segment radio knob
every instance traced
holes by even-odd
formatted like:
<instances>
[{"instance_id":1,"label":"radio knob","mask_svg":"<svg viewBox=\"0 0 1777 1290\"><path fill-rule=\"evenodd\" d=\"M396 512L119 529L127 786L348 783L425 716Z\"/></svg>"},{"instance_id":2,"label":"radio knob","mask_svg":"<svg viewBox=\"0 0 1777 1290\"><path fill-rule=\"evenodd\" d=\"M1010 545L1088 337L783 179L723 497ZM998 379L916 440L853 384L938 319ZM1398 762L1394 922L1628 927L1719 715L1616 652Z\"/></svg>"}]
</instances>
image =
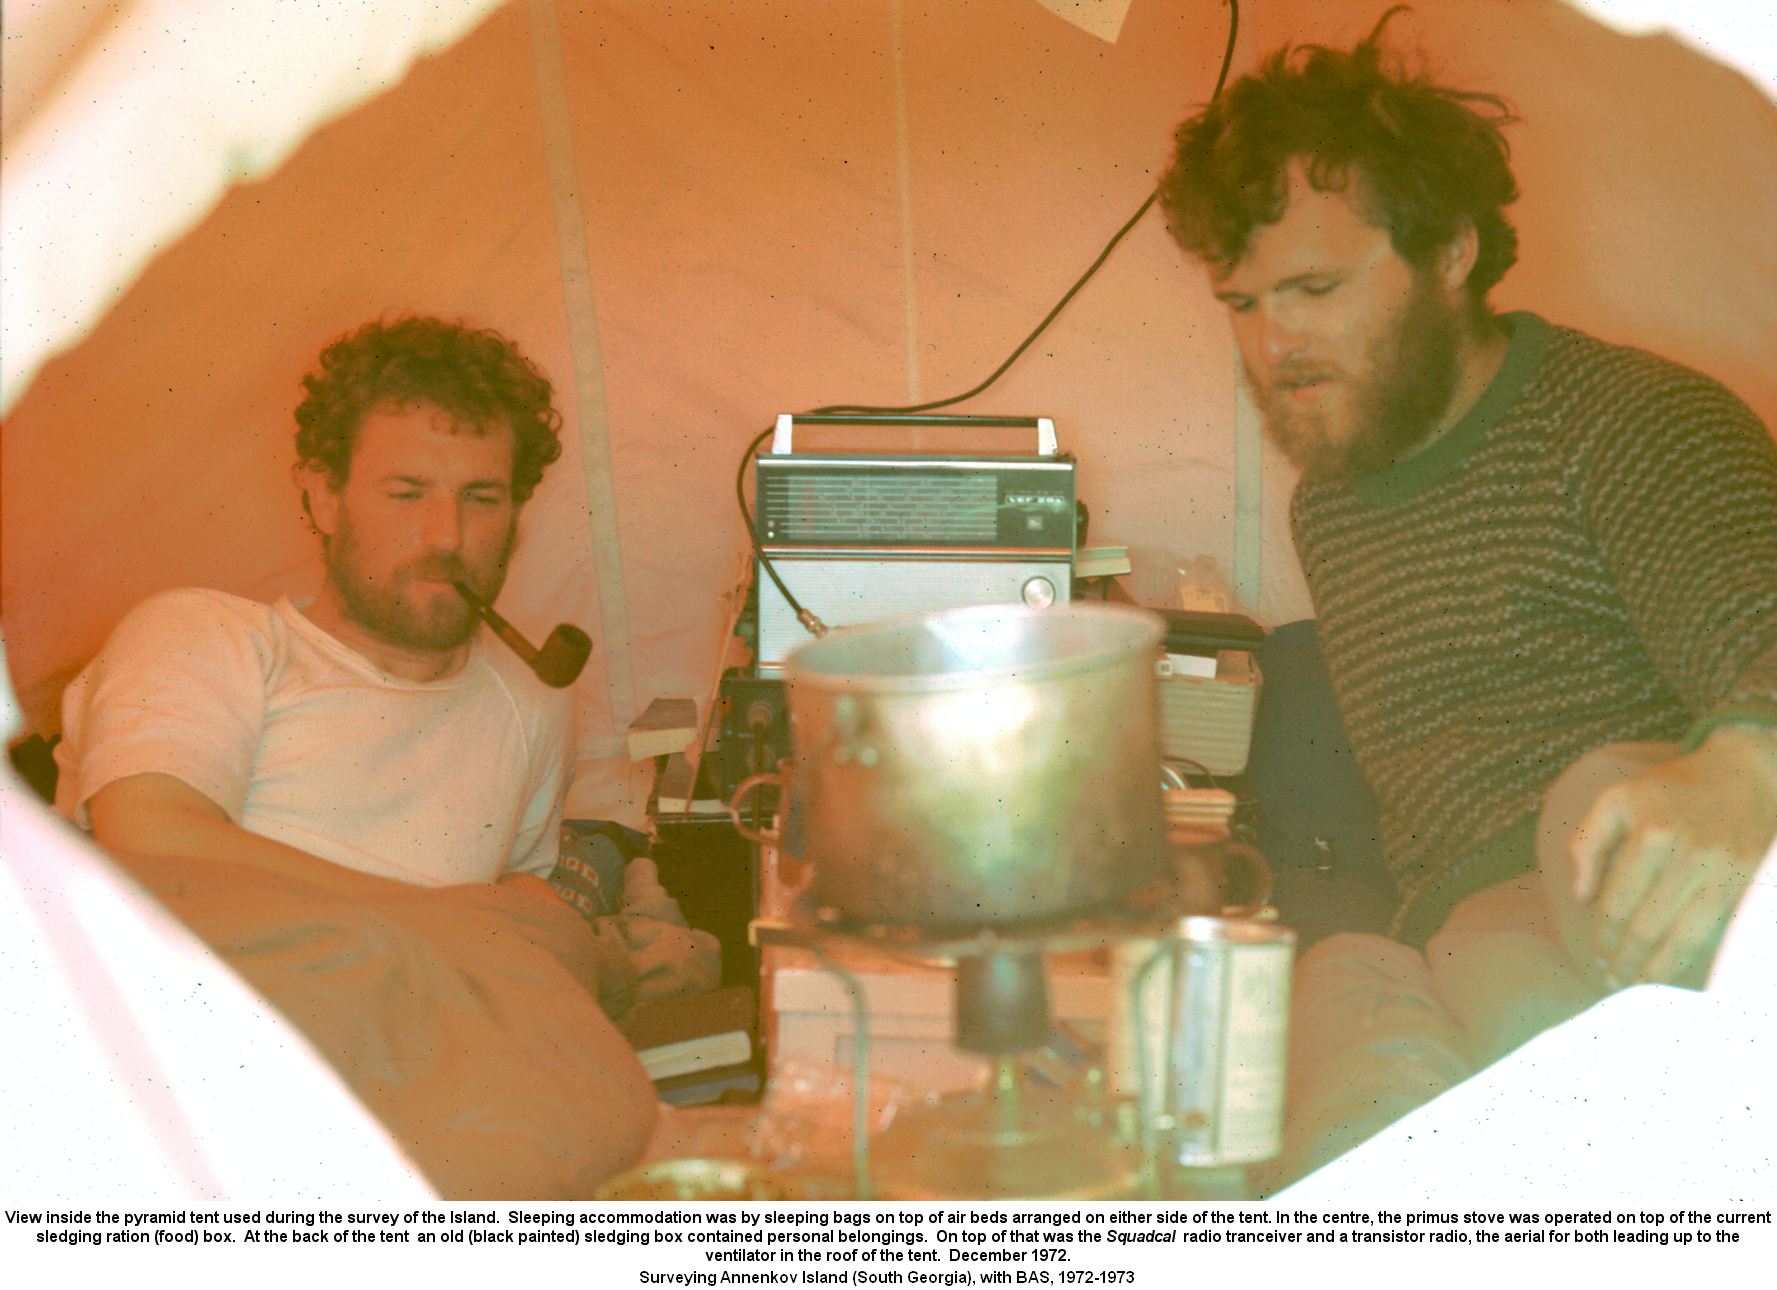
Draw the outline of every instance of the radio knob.
<instances>
[{"instance_id":1,"label":"radio knob","mask_svg":"<svg viewBox=\"0 0 1777 1290\"><path fill-rule=\"evenodd\" d=\"M1026 605L1037 608L1044 608L1053 605L1056 599L1056 590L1054 584L1046 577L1036 576L1027 580L1022 586L1021 593L1023 601Z\"/></svg>"}]
</instances>

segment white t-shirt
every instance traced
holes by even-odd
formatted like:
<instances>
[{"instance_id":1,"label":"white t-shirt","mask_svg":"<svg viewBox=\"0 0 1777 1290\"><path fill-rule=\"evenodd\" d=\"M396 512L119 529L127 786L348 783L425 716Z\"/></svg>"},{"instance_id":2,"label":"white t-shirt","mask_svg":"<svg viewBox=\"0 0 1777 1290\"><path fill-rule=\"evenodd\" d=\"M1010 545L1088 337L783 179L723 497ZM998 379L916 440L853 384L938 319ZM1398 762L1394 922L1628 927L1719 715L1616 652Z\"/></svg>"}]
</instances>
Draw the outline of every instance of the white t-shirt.
<instances>
[{"instance_id":1,"label":"white t-shirt","mask_svg":"<svg viewBox=\"0 0 1777 1290\"><path fill-rule=\"evenodd\" d=\"M306 619L287 598L270 606L213 590L189 589L155 595L125 616L102 651L65 692L57 807L84 828L87 801L109 782L144 772L169 773L206 796L244 828L356 870L429 887L491 881L507 870L547 874L557 858L560 805L567 773L569 715L565 699L542 686L524 666L481 634L457 674L425 683L392 677Z\"/></svg>"}]
</instances>

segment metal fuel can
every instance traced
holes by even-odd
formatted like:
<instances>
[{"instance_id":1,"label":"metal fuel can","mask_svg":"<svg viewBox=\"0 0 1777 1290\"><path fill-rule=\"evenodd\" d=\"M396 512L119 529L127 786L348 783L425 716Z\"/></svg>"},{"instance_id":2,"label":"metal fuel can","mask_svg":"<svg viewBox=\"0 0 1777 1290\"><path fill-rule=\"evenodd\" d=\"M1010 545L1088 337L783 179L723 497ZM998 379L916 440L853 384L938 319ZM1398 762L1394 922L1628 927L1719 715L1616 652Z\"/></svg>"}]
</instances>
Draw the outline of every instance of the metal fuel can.
<instances>
[{"instance_id":1,"label":"metal fuel can","mask_svg":"<svg viewBox=\"0 0 1777 1290\"><path fill-rule=\"evenodd\" d=\"M1113 1089L1138 1099L1144 1121L1162 1127L1172 1164L1194 1169L1246 1165L1269 1159L1281 1152L1290 983L1296 935L1288 929L1260 921L1203 916L1179 919L1167 937L1123 942L1112 953L1113 1004L1108 1046Z\"/></svg>"}]
</instances>

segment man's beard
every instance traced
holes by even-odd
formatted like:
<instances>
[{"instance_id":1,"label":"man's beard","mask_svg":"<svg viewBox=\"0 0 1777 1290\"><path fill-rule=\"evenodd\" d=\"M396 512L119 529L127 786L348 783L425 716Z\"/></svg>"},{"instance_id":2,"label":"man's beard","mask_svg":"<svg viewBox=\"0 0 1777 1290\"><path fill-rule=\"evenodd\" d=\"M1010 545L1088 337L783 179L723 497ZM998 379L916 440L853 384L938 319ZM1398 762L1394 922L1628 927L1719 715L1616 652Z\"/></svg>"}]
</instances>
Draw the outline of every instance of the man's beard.
<instances>
[{"instance_id":1,"label":"man's beard","mask_svg":"<svg viewBox=\"0 0 1777 1290\"><path fill-rule=\"evenodd\" d=\"M487 568L472 571L455 555L427 556L397 569L389 579L379 581L365 574L357 561L358 547L354 526L342 513L337 531L325 547L327 578L338 593L348 617L388 644L421 651L438 652L456 649L471 640L479 621L476 611L458 593L435 594L423 603L410 603L408 593L415 581L461 580L490 604L501 589L517 534L516 522L509 530L496 558Z\"/></svg>"},{"instance_id":2,"label":"man's beard","mask_svg":"<svg viewBox=\"0 0 1777 1290\"><path fill-rule=\"evenodd\" d=\"M1260 387L1248 369L1247 382L1264 416L1267 433L1308 481L1343 479L1383 469L1406 456L1423 441L1449 405L1460 373L1461 315L1441 298L1431 274L1418 275L1407 307L1393 328L1375 339L1360 373L1315 367L1311 362L1279 369L1271 387ZM1352 424L1343 439L1329 433L1329 406L1297 406L1290 387L1317 376L1343 386L1350 392L1345 411Z\"/></svg>"}]
</instances>

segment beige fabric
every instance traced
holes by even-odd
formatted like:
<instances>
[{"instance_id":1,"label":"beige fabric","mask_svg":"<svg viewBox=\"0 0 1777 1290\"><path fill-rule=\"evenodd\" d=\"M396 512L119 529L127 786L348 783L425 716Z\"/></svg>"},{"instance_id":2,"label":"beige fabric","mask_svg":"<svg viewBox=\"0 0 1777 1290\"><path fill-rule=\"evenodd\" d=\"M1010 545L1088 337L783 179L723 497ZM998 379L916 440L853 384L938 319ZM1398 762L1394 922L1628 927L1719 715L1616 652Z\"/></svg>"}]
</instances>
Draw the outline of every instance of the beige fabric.
<instances>
[{"instance_id":1,"label":"beige fabric","mask_svg":"<svg viewBox=\"0 0 1777 1290\"><path fill-rule=\"evenodd\" d=\"M1466 1036L1440 1000L1423 956L1406 946L1377 935L1341 934L1320 942L1299 962L1293 984L1284 1152L1260 1181L1265 1190L1286 1183L1339 1156L1472 1073Z\"/></svg>"},{"instance_id":2,"label":"beige fabric","mask_svg":"<svg viewBox=\"0 0 1777 1290\"><path fill-rule=\"evenodd\" d=\"M1468 1057L1477 1068L1505 1055L1538 1033L1579 1013L1602 994L1583 977L1557 938L1542 881L1536 874L1492 886L1462 901L1427 946L1426 957L1437 998L1462 1028Z\"/></svg>"},{"instance_id":3,"label":"beige fabric","mask_svg":"<svg viewBox=\"0 0 1777 1290\"><path fill-rule=\"evenodd\" d=\"M632 1051L582 981L626 992L632 985L621 944L594 939L581 919L553 896L489 884L430 890L360 879L350 892L239 866L182 860L130 860L127 866L147 887L301 1030L394 1135L442 1195L452 1199L568 1199L589 1197L598 1184L638 1159L654 1126L655 1102L651 1084Z\"/></svg>"},{"instance_id":4,"label":"beige fabric","mask_svg":"<svg viewBox=\"0 0 1777 1290\"><path fill-rule=\"evenodd\" d=\"M1463 1028L1471 1058L1478 1067L1500 1059L1534 1036L1590 1007L1608 991L1607 983L1590 965L1591 915L1572 898L1573 874L1568 858L1573 835L1601 792L1647 767L1680 753L1678 746L1665 743L1615 744L1583 757L1560 776L1545 799L1538 832L1539 873L1495 885L1464 900L1428 944L1426 954L1439 999Z\"/></svg>"},{"instance_id":5,"label":"beige fabric","mask_svg":"<svg viewBox=\"0 0 1777 1290\"><path fill-rule=\"evenodd\" d=\"M1357 1196L1386 1207L1461 1213L1471 1210L1563 1212L1609 1204L1614 1211L1668 1212L1680 1196L1686 1209L1765 1212L1777 1190L1777 1161L1771 1127L1777 1112L1777 1073L1770 1042L1777 1016L1777 847L1772 847L1752 882L1718 953L1705 991L1642 984L1613 994L1395 1125L1361 1148L1272 1199L1281 1207L1326 1212ZM1597 1250L1580 1251L1597 1279ZM1630 1246L1635 1259L1653 1252Z\"/></svg>"},{"instance_id":6,"label":"beige fabric","mask_svg":"<svg viewBox=\"0 0 1777 1290\"><path fill-rule=\"evenodd\" d=\"M1580 759L1556 780L1545 800L1537 834L1540 872L1494 885L1462 901L1421 954L1383 936L1341 935L1317 945L1298 965L1294 989L1285 1152L1264 1181L1269 1188L1293 1180L1366 1140L1417 1107L1597 1002L1608 991L1589 966L1589 914L1573 900L1569 855L1571 837L1601 791L1680 751L1671 744L1614 744Z\"/></svg>"},{"instance_id":7,"label":"beige fabric","mask_svg":"<svg viewBox=\"0 0 1777 1290\"><path fill-rule=\"evenodd\" d=\"M0 1068L0 1193L59 1210L234 1205L342 1209L355 1202L407 1207L433 1202L436 1194L390 1136L302 1036L159 905L37 801L29 789L0 764L0 979L6 980L6 1060ZM10 727L9 699L0 676L0 732ZM8 1281L36 1281L15 1271Z\"/></svg>"}]
</instances>

